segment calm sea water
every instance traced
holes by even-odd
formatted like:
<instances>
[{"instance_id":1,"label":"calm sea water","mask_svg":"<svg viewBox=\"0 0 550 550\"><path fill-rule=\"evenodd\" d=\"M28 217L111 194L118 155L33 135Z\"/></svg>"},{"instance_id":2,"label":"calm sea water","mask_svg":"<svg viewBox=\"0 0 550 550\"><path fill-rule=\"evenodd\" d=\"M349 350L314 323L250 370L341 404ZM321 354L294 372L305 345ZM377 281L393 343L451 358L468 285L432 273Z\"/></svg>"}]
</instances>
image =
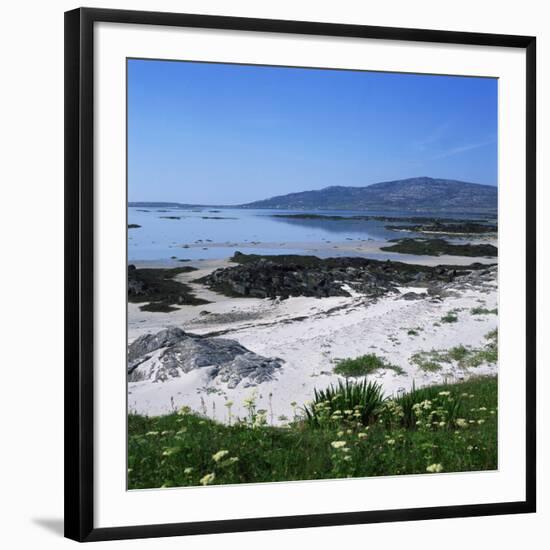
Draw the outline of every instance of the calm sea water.
<instances>
[{"instance_id":1,"label":"calm sea water","mask_svg":"<svg viewBox=\"0 0 550 550\"><path fill-rule=\"evenodd\" d=\"M419 236L411 232L396 232L385 229L385 225L402 222L351 220L293 219L273 217L276 214L294 214L307 213L346 216L362 215L391 216L412 216L411 212L355 211L300 211L231 209L227 208L205 208L197 209L142 207L128 207L128 223L142 226L128 230L128 261L169 261L172 257L194 260L227 258L237 251L264 254L298 254L311 253L311 247L305 248L304 243L343 242L349 240L386 240L399 237ZM478 217L466 214L423 213L421 217L470 218ZM330 249L317 253L320 256L354 255L350 252L341 253ZM252 250L244 248L241 243L261 243ZM285 243L285 249L269 247L274 243ZM168 219L175 216L180 219ZM189 244L191 248L182 248Z\"/></svg>"}]
</instances>

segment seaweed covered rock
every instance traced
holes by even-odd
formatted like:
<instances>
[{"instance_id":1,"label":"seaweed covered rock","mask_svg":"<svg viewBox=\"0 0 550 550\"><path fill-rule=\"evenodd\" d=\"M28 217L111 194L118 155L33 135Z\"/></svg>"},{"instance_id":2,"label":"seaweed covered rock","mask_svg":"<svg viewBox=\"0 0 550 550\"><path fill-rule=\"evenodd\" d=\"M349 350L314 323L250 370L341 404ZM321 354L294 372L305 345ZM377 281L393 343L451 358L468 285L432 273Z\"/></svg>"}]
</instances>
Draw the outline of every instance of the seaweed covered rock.
<instances>
[{"instance_id":1,"label":"seaweed covered rock","mask_svg":"<svg viewBox=\"0 0 550 550\"><path fill-rule=\"evenodd\" d=\"M291 296L327 297L332 296L350 296L350 290L374 297L397 291L397 287L413 284L424 285L431 281L451 282L457 275L481 268L480 263L469 266L423 266L390 261L383 261L354 257L333 258L321 259L314 256L288 255L271 256L249 255L236 252L232 259L237 265L217 270L198 281L225 295L264 298L287 298Z\"/></svg>"}]
</instances>

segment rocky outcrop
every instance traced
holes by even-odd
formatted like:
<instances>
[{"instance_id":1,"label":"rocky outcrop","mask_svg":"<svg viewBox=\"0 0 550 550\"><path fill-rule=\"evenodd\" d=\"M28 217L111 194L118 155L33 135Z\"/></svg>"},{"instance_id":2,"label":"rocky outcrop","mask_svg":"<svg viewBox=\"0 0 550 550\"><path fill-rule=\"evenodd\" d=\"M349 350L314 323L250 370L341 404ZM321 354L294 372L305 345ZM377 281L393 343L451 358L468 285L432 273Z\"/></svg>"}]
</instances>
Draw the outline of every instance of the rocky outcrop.
<instances>
[{"instance_id":1,"label":"rocky outcrop","mask_svg":"<svg viewBox=\"0 0 550 550\"><path fill-rule=\"evenodd\" d=\"M264 357L249 350L234 340L221 338L213 338L187 333L176 327L171 327L154 334L143 335L128 346L128 379L132 382L144 380L150 380L154 382L162 382L197 369L205 369L204 371L211 380L216 379L227 384L231 389L241 384L245 387L252 386L273 379L275 373L282 365L282 360Z\"/></svg>"},{"instance_id":2,"label":"rocky outcrop","mask_svg":"<svg viewBox=\"0 0 550 550\"><path fill-rule=\"evenodd\" d=\"M133 265L128 265L128 283L127 290L129 302L146 304L139 308L144 311L163 312L177 311L176 305L198 305L208 303L207 301L194 296L189 286L175 279L180 274L197 270L189 266L165 269L161 268L137 268Z\"/></svg>"},{"instance_id":3,"label":"rocky outcrop","mask_svg":"<svg viewBox=\"0 0 550 550\"><path fill-rule=\"evenodd\" d=\"M489 234L496 233L498 229L496 224L469 222L469 221L464 222L443 223L437 222L425 224L409 225L391 225L385 226L388 230L413 232L420 233L462 234Z\"/></svg>"},{"instance_id":4,"label":"rocky outcrop","mask_svg":"<svg viewBox=\"0 0 550 550\"><path fill-rule=\"evenodd\" d=\"M350 296L350 290L370 296L380 296L390 292L397 292L397 287L413 284L420 285L433 281L450 282L458 275L483 267L479 263L468 266L422 266L389 261L382 261L353 257L321 259L313 256L283 255L279 256L268 256L248 255L237 252L232 259L241 265L217 270L198 281L209 286L214 290L230 296L242 296L264 298L299 296L321 297L338 296Z\"/></svg>"},{"instance_id":5,"label":"rocky outcrop","mask_svg":"<svg viewBox=\"0 0 550 550\"><path fill-rule=\"evenodd\" d=\"M392 245L379 248L383 251L394 252L406 254L439 256L443 254L447 255L477 257L496 257L498 254L498 248L491 244L472 244L468 243L462 244L455 244L439 238L425 239L427 238L406 238L402 239L391 240Z\"/></svg>"}]
</instances>

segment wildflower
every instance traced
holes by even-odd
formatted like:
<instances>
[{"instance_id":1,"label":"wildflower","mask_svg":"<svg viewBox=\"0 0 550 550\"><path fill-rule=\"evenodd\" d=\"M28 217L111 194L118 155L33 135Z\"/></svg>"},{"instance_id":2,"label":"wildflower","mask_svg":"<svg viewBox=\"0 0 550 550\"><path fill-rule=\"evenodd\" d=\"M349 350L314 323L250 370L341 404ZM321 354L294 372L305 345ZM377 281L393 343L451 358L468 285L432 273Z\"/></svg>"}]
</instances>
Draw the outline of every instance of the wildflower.
<instances>
[{"instance_id":1,"label":"wildflower","mask_svg":"<svg viewBox=\"0 0 550 550\"><path fill-rule=\"evenodd\" d=\"M150 431L146 433L146 436L155 436L159 434L159 432L157 431Z\"/></svg>"},{"instance_id":2,"label":"wildflower","mask_svg":"<svg viewBox=\"0 0 550 550\"><path fill-rule=\"evenodd\" d=\"M212 454L212 459L216 462L218 462L228 454L229 454L229 451L227 450L221 450L219 451L213 455Z\"/></svg>"},{"instance_id":3,"label":"wildflower","mask_svg":"<svg viewBox=\"0 0 550 550\"><path fill-rule=\"evenodd\" d=\"M467 448L468 451L471 451L475 448L471 445L469 445Z\"/></svg>"},{"instance_id":4,"label":"wildflower","mask_svg":"<svg viewBox=\"0 0 550 550\"><path fill-rule=\"evenodd\" d=\"M483 406L484 407L481 407L477 410L482 411L487 411L487 408Z\"/></svg>"},{"instance_id":5,"label":"wildflower","mask_svg":"<svg viewBox=\"0 0 550 550\"><path fill-rule=\"evenodd\" d=\"M192 473L193 469L192 467L186 467L184 470L184 474L188 475Z\"/></svg>"},{"instance_id":6,"label":"wildflower","mask_svg":"<svg viewBox=\"0 0 550 550\"><path fill-rule=\"evenodd\" d=\"M358 435L357 435L359 439L363 439L367 438L367 435L368 434L360 432L362 433L358 433Z\"/></svg>"},{"instance_id":7,"label":"wildflower","mask_svg":"<svg viewBox=\"0 0 550 550\"><path fill-rule=\"evenodd\" d=\"M181 416L184 416L190 413L191 411L190 407L186 406L182 406L179 410L177 414Z\"/></svg>"},{"instance_id":8,"label":"wildflower","mask_svg":"<svg viewBox=\"0 0 550 550\"><path fill-rule=\"evenodd\" d=\"M428 466L427 465L426 471L430 473L439 473L443 471L443 466L440 464L432 464Z\"/></svg>"},{"instance_id":9,"label":"wildflower","mask_svg":"<svg viewBox=\"0 0 550 550\"><path fill-rule=\"evenodd\" d=\"M210 484L214 481L215 477L215 473L209 473L202 477L199 481L203 486L209 485Z\"/></svg>"},{"instance_id":10,"label":"wildflower","mask_svg":"<svg viewBox=\"0 0 550 550\"><path fill-rule=\"evenodd\" d=\"M351 456L347 455L343 457L343 460L347 461L351 461Z\"/></svg>"},{"instance_id":11,"label":"wildflower","mask_svg":"<svg viewBox=\"0 0 550 550\"><path fill-rule=\"evenodd\" d=\"M395 443L395 439L388 439L386 443L389 445L394 445Z\"/></svg>"},{"instance_id":12,"label":"wildflower","mask_svg":"<svg viewBox=\"0 0 550 550\"><path fill-rule=\"evenodd\" d=\"M344 410L344 414L347 415L352 415L353 413L353 411L351 410Z\"/></svg>"},{"instance_id":13,"label":"wildflower","mask_svg":"<svg viewBox=\"0 0 550 550\"><path fill-rule=\"evenodd\" d=\"M332 443L331 441L331 446L336 449L338 449L342 448L346 446L346 441L333 441Z\"/></svg>"},{"instance_id":14,"label":"wildflower","mask_svg":"<svg viewBox=\"0 0 550 550\"><path fill-rule=\"evenodd\" d=\"M476 422L480 425L482 424L486 421L484 419L480 419Z\"/></svg>"},{"instance_id":15,"label":"wildflower","mask_svg":"<svg viewBox=\"0 0 550 550\"><path fill-rule=\"evenodd\" d=\"M468 426L468 422L464 419L462 418L458 418L456 421L456 425L461 428L464 428Z\"/></svg>"},{"instance_id":16,"label":"wildflower","mask_svg":"<svg viewBox=\"0 0 550 550\"><path fill-rule=\"evenodd\" d=\"M162 455L167 457L177 453L179 449L175 447L171 447L173 448L168 448L163 451Z\"/></svg>"},{"instance_id":17,"label":"wildflower","mask_svg":"<svg viewBox=\"0 0 550 550\"><path fill-rule=\"evenodd\" d=\"M338 437L343 437L344 435L344 431L342 430L340 431L338 431L337 434Z\"/></svg>"},{"instance_id":18,"label":"wildflower","mask_svg":"<svg viewBox=\"0 0 550 550\"><path fill-rule=\"evenodd\" d=\"M267 417L266 412L259 412L254 419L253 426L254 427L259 427L263 426L267 424Z\"/></svg>"},{"instance_id":19,"label":"wildflower","mask_svg":"<svg viewBox=\"0 0 550 550\"><path fill-rule=\"evenodd\" d=\"M226 462L227 465L233 464L239 461L239 458L237 457L230 457Z\"/></svg>"},{"instance_id":20,"label":"wildflower","mask_svg":"<svg viewBox=\"0 0 550 550\"><path fill-rule=\"evenodd\" d=\"M440 422L439 423L439 427L444 427L446 424L446 422L442 421Z\"/></svg>"},{"instance_id":21,"label":"wildflower","mask_svg":"<svg viewBox=\"0 0 550 550\"><path fill-rule=\"evenodd\" d=\"M450 395L450 391L442 391L437 394L440 396L448 396Z\"/></svg>"}]
</instances>

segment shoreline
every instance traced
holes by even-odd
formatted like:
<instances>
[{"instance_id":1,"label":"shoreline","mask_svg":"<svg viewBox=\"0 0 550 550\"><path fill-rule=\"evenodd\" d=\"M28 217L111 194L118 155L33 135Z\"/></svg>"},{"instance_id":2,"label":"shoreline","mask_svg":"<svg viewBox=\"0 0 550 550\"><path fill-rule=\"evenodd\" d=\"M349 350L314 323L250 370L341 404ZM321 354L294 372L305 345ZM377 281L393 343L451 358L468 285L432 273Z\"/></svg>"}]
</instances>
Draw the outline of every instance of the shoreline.
<instances>
[{"instance_id":1,"label":"shoreline","mask_svg":"<svg viewBox=\"0 0 550 550\"><path fill-rule=\"evenodd\" d=\"M475 262L487 264L494 264L498 262L498 258L490 257L442 255L438 256L406 254L381 250L382 247L391 245L391 241L381 240L377 241L373 240L358 239L353 241L295 242L243 242L207 243L206 248L226 250L231 249L252 253L256 250L269 249L284 254L286 250L302 250L301 255L313 255L321 258L347 256L360 257L377 260L389 260L397 262L430 266L443 265L469 265ZM226 263L233 254L219 258L190 259L182 262L181 258L161 260L128 260L128 264L132 264L139 268L154 267L179 267L188 266L202 268L216 262ZM468 242L472 244L491 244L498 247L498 242L496 238L488 238L478 237ZM175 246L176 249L205 249L205 243L194 243L192 244Z\"/></svg>"},{"instance_id":2,"label":"shoreline","mask_svg":"<svg viewBox=\"0 0 550 550\"><path fill-rule=\"evenodd\" d=\"M231 389L224 384L208 378L205 369L197 369L164 382L131 382L128 386L128 410L151 415L165 414L184 405L223 422L227 401L233 401L233 417L247 414L242 402L253 392L257 393L258 408L272 410L273 424L281 423L279 417L292 418L298 408L312 398L314 388L320 389L344 379L332 372L337 360L374 353L405 370L405 376L389 370L373 373L367 378L378 380L389 394L410 389L414 383L417 387L452 380L461 380L473 375L497 373L497 365L486 365L464 370L453 364L445 365L437 372L420 371L410 360L415 353L433 350L446 350L462 345L477 347L483 344L485 335L498 326L498 315L472 315L472 310L477 307L493 310L499 306L496 279L482 285L465 284L454 289L451 284L447 297L428 296L426 286L399 287L400 293L372 299L354 292L350 297L338 296L324 298L306 297L291 297L285 300L256 298L230 298L192 281L218 268L236 265L225 260L204 260L182 264L197 267L198 271L178 274L175 279L190 286L195 296L208 300L208 304L192 306L179 306L176 311L165 313L142 312L139 308L140 304L128 303L128 343L141 335L157 332L167 327L176 326L191 334L232 339L253 352L268 358L279 358L285 362L274 380L251 387L240 385ZM456 311L457 321L447 324L440 321L450 311ZM421 298L410 301L403 296L410 291L419 294ZM479 259L468 257L469 264Z\"/></svg>"}]
</instances>

